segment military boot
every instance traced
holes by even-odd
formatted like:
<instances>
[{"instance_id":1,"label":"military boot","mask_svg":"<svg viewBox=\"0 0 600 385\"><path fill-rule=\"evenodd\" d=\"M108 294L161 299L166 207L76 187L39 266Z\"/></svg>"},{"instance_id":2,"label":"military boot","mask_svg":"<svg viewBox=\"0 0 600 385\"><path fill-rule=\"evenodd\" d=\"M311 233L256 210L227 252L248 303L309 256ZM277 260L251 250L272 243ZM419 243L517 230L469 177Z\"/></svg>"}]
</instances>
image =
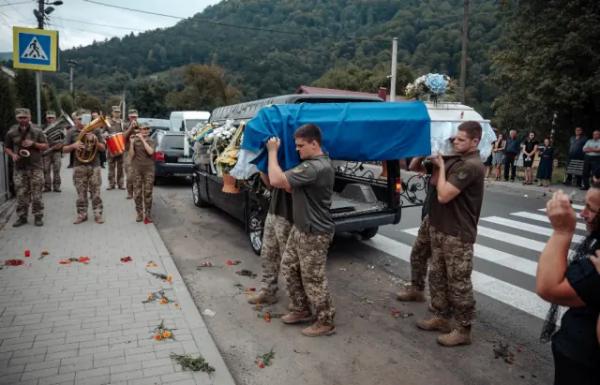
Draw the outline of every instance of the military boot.
<instances>
[{"instance_id":1,"label":"military boot","mask_svg":"<svg viewBox=\"0 0 600 385\"><path fill-rule=\"evenodd\" d=\"M458 326L449 333L438 336L437 341L441 346L451 347L463 345L471 345L471 326Z\"/></svg>"},{"instance_id":2,"label":"military boot","mask_svg":"<svg viewBox=\"0 0 600 385\"><path fill-rule=\"evenodd\" d=\"M34 222L35 226L43 226L43 220L42 216L36 216Z\"/></svg>"},{"instance_id":3,"label":"military boot","mask_svg":"<svg viewBox=\"0 0 600 385\"><path fill-rule=\"evenodd\" d=\"M253 295L248 298L248 303L253 305L260 304L269 304L267 305L275 304L278 300L276 296L269 293L267 290L261 289L259 292Z\"/></svg>"},{"instance_id":4,"label":"military boot","mask_svg":"<svg viewBox=\"0 0 600 385\"><path fill-rule=\"evenodd\" d=\"M136 218L136 222L142 222L144 218L144 216L142 212L138 212Z\"/></svg>"},{"instance_id":5,"label":"military boot","mask_svg":"<svg viewBox=\"0 0 600 385\"><path fill-rule=\"evenodd\" d=\"M333 325L326 324L319 322L315 322L314 324L302 330L301 332L304 336L311 337L326 336L331 335L335 333L335 326Z\"/></svg>"},{"instance_id":6,"label":"military boot","mask_svg":"<svg viewBox=\"0 0 600 385\"><path fill-rule=\"evenodd\" d=\"M451 330L450 323L448 319L438 316L433 316L432 318L428 319L417 321L416 326L420 329L428 331L439 331L445 333L449 333Z\"/></svg>"},{"instance_id":7,"label":"military boot","mask_svg":"<svg viewBox=\"0 0 600 385\"><path fill-rule=\"evenodd\" d=\"M25 217L19 217L13 224L12 226L15 227L19 227L23 225L27 224L27 218Z\"/></svg>"},{"instance_id":8,"label":"military boot","mask_svg":"<svg viewBox=\"0 0 600 385\"><path fill-rule=\"evenodd\" d=\"M95 213L95 222L98 224L103 224L104 222L104 221L103 217L101 213L97 213L96 215Z\"/></svg>"},{"instance_id":9,"label":"military boot","mask_svg":"<svg viewBox=\"0 0 600 385\"><path fill-rule=\"evenodd\" d=\"M310 322L313 320L313 316L309 310L304 310L306 311L296 312L293 311L281 317L283 323L288 324L295 324L299 323Z\"/></svg>"},{"instance_id":10,"label":"military boot","mask_svg":"<svg viewBox=\"0 0 600 385\"><path fill-rule=\"evenodd\" d=\"M397 300L407 302L425 302L425 297L423 291L418 289L413 286L407 286L396 293Z\"/></svg>"},{"instance_id":11,"label":"military boot","mask_svg":"<svg viewBox=\"0 0 600 385\"><path fill-rule=\"evenodd\" d=\"M74 220L73 224L79 224L85 221L87 221L87 215L85 214L79 214L75 220Z\"/></svg>"}]
</instances>

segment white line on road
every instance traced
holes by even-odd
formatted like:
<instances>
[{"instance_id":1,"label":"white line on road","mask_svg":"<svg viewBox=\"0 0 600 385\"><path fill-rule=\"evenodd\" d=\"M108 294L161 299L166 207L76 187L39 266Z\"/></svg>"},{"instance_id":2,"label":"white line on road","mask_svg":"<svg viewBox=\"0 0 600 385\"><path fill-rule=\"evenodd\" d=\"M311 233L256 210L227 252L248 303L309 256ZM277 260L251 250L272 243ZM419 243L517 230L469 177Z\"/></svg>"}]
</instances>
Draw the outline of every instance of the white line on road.
<instances>
[{"instance_id":1,"label":"white line on road","mask_svg":"<svg viewBox=\"0 0 600 385\"><path fill-rule=\"evenodd\" d=\"M550 237L554 231L551 228L543 227L509 219L503 217L493 216L481 218L480 220L489 222L513 228L520 230L538 234ZM585 237L578 235L573 235L573 242L581 242Z\"/></svg>"},{"instance_id":2,"label":"white line on road","mask_svg":"<svg viewBox=\"0 0 600 385\"><path fill-rule=\"evenodd\" d=\"M585 206L576 204L571 204L574 210L581 211L585 208ZM546 208L540 208L542 209L538 209L538 211L546 212Z\"/></svg>"},{"instance_id":3,"label":"white line on road","mask_svg":"<svg viewBox=\"0 0 600 385\"><path fill-rule=\"evenodd\" d=\"M478 244L474 244L474 251L475 257L494 263L531 276L535 277L537 268L537 263L533 261L520 257ZM418 233L418 228L412 228L403 231L416 237Z\"/></svg>"},{"instance_id":4,"label":"white line on road","mask_svg":"<svg viewBox=\"0 0 600 385\"><path fill-rule=\"evenodd\" d=\"M520 217L530 219L547 223L551 223L550 222L547 216L523 211L519 212L515 212L510 214L511 215ZM586 225L583 223L577 223L576 225L576 229L586 231Z\"/></svg>"},{"instance_id":5,"label":"white line on road","mask_svg":"<svg viewBox=\"0 0 600 385\"><path fill-rule=\"evenodd\" d=\"M545 246L545 243L501 231L496 230L482 226L478 226L478 236L482 236L486 237L491 238L498 241L507 243L539 252L541 252Z\"/></svg>"},{"instance_id":6,"label":"white line on road","mask_svg":"<svg viewBox=\"0 0 600 385\"><path fill-rule=\"evenodd\" d=\"M479 272L473 270L472 275L472 281L474 290L491 298L527 313L541 319L545 318L549 305L532 292ZM381 235L376 235L370 240L364 242L365 244L377 249L405 262L410 262L410 247L402 243Z\"/></svg>"}]
</instances>

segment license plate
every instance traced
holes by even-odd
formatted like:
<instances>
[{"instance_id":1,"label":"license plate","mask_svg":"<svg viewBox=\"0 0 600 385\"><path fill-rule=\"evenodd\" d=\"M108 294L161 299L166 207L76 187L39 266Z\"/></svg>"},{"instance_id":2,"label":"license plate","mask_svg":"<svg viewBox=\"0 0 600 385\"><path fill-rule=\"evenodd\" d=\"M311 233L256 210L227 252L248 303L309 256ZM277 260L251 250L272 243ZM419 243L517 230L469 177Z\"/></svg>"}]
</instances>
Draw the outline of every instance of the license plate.
<instances>
[{"instance_id":1,"label":"license plate","mask_svg":"<svg viewBox=\"0 0 600 385\"><path fill-rule=\"evenodd\" d=\"M192 158L184 157L179 157L178 159L177 157L177 162L180 163L192 163Z\"/></svg>"}]
</instances>

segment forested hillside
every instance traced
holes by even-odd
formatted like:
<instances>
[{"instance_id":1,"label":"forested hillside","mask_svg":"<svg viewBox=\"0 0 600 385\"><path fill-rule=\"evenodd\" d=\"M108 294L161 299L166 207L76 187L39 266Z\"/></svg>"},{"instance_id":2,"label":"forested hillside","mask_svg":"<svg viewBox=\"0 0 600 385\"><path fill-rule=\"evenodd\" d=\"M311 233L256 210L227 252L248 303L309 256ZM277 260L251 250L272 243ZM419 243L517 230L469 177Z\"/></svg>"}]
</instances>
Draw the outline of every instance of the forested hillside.
<instances>
[{"instance_id":1,"label":"forested hillside","mask_svg":"<svg viewBox=\"0 0 600 385\"><path fill-rule=\"evenodd\" d=\"M169 70L192 63L213 64L223 68L228 82L238 89L241 100L292 92L301 84L330 85L376 92L378 84L386 84L390 66L392 37L399 37L400 91L408 79L429 72L442 72L458 79L463 0L226 0L170 28L114 39L67 51L62 54L63 63L72 58L78 62L76 86L102 98L121 93L125 87L131 93L143 79L144 87L159 81L158 87L166 90L183 88L183 77L170 75ZM493 0L471 0L471 11L467 102L489 114L489 107L495 95L494 88L489 81L490 55L503 29L503 6ZM358 71L375 79L370 82L357 82L353 78L342 84L349 73ZM63 74L55 79L59 88L66 88L67 77Z\"/></svg>"}]
</instances>

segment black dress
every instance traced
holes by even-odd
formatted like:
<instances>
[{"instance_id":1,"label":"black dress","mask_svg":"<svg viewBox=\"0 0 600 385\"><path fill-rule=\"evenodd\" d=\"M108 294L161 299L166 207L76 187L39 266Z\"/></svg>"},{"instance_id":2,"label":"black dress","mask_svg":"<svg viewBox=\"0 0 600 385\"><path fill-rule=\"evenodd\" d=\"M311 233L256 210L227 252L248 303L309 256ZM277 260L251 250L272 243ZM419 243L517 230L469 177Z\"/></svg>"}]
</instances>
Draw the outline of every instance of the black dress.
<instances>
[{"instance_id":1,"label":"black dress","mask_svg":"<svg viewBox=\"0 0 600 385\"><path fill-rule=\"evenodd\" d=\"M526 139L523 143L525 147L524 149L527 153L532 152L534 148L538 143L535 139L533 140ZM534 152L530 158L524 153L522 154L524 160L523 165L525 167L531 167L535 158L535 154Z\"/></svg>"},{"instance_id":2,"label":"black dress","mask_svg":"<svg viewBox=\"0 0 600 385\"><path fill-rule=\"evenodd\" d=\"M552 338L552 348L555 365L555 385L571 384L586 385L600 385L600 347L596 334L596 325L600 311L600 276L591 261L587 257L570 263L566 273L566 278L586 306L569 308L563 316L560 329Z\"/></svg>"},{"instance_id":3,"label":"black dress","mask_svg":"<svg viewBox=\"0 0 600 385\"><path fill-rule=\"evenodd\" d=\"M547 147L540 153L540 161L537 173L537 179L548 180L552 178L553 165L554 149L553 147Z\"/></svg>"}]
</instances>

